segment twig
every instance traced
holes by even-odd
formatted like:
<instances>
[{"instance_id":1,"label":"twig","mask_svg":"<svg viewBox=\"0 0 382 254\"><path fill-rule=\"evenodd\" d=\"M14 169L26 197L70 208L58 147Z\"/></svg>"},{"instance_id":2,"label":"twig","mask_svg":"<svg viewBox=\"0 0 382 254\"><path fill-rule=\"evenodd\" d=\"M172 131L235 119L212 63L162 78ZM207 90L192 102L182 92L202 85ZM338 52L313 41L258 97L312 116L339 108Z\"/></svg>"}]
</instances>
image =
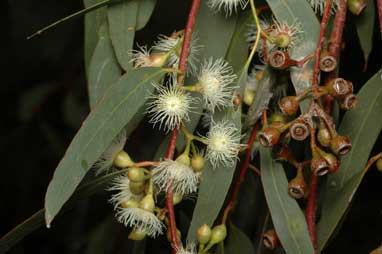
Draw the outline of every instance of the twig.
<instances>
[{"instance_id":1,"label":"twig","mask_svg":"<svg viewBox=\"0 0 382 254\"><path fill-rule=\"evenodd\" d=\"M382 158L382 152L370 158L364 169L364 173L366 173L369 169L378 159Z\"/></svg>"},{"instance_id":2,"label":"twig","mask_svg":"<svg viewBox=\"0 0 382 254\"><path fill-rule=\"evenodd\" d=\"M311 172L309 187L309 197L307 202L306 213L306 217L309 234L316 254L317 248L316 230L315 219L317 204L317 192L318 180L318 176L315 175L314 172Z\"/></svg>"},{"instance_id":3,"label":"twig","mask_svg":"<svg viewBox=\"0 0 382 254\"><path fill-rule=\"evenodd\" d=\"M338 57L341 46L342 40L343 30L346 19L347 7L347 0L339 0L339 3L334 20L330 38L328 50L330 55L337 59Z\"/></svg>"},{"instance_id":4,"label":"twig","mask_svg":"<svg viewBox=\"0 0 382 254\"><path fill-rule=\"evenodd\" d=\"M380 31L382 34L382 0L377 0L377 9L379 21Z\"/></svg>"},{"instance_id":5,"label":"twig","mask_svg":"<svg viewBox=\"0 0 382 254\"><path fill-rule=\"evenodd\" d=\"M191 8L189 14L184 34L184 39L182 47L182 51L180 57L178 69L182 74L178 74L178 85L183 86L184 74L186 71L187 65L187 61L192 34L194 27L195 21L199 8L200 4L200 0L193 0ZM176 253L176 249L179 249L180 243L177 237L176 230L176 223L173 204L173 195L171 183L167 186L166 195L166 207L168 211L169 228L171 235L171 242L173 250L173 253ZM175 128L172 132L166 154L166 159L173 159L176 145L176 140L179 132L179 128Z\"/></svg>"},{"instance_id":6,"label":"twig","mask_svg":"<svg viewBox=\"0 0 382 254\"><path fill-rule=\"evenodd\" d=\"M247 168L248 168L251 157L253 143L254 143L257 133L259 124L257 123L253 128L250 137L248 141L247 146L248 147L246 151L245 159L240 170L239 175L237 179L234 184L232 191L228 200L226 208L225 208L223 213L222 224L225 224L229 215L229 213L233 208L236 201L237 195L239 191L240 187L241 184L244 179Z\"/></svg>"}]
</instances>

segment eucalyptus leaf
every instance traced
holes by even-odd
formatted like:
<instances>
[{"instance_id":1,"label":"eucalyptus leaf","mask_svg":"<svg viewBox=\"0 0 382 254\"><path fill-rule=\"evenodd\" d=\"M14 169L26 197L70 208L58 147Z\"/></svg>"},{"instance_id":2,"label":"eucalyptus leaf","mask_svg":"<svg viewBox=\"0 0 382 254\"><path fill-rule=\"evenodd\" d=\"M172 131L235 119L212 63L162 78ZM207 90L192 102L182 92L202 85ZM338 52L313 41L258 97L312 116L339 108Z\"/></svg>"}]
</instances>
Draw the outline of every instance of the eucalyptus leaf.
<instances>
[{"instance_id":1,"label":"eucalyptus leaf","mask_svg":"<svg viewBox=\"0 0 382 254\"><path fill-rule=\"evenodd\" d=\"M346 113L342 121L338 131L342 135L348 136L352 144L352 150L342 158L340 169L335 173L328 176L327 183L325 187L325 194L323 200L322 214L317 229L318 245L320 250L324 248L347 209L355 193L361 182L364 175L364 169L373 146L377 139L382 129L382 120L381 116L382 108L382 70L379 70L361 89L357 96L359 102L356 108Z\"/></svg>"},{"instance_id":2,"label":"eucalyptus leaf","mask_svg":"<svg viewBox=\"0 0 382 254\"><path fill-rule=\"evenodd\" d=\"M45 215L47 225L49 225L65 203L70 197L87 172L121 130L127 125L127 132L131 132L130 122L145 104L145 99L153 89L151 82L157 80L167 72L163 69L155 68L143 68L131 72L122 76L116 83L112 85L96 108L91 112L74 138L67 151L64 157L59 164L50 183L46 194L45 205L46 210ZM131 125L137 124L132 120Z\"/></svg>"},{"instance_id":3,"label":"eucalyptus leaf","mask_svg":"<svg viewBox=\"0 0 382 254\"><path fill-rule=\"evenodd\" d=\"M244 233L231 223L230 225L227 239L225 241L224 250L225 254L238 254L236 253L245 254L252 254L254 253L254 249L252 244L250 240L245 233Z\"/></svg>"},{"instance_id":4,"label":"eucalyptus leaf","mask_svg":"<svg viewBox=\"0 0 382 254\"><path fill-rule=\"evenodd\" d=\"M202 178L199 189L197 202L194 211L190 227L187 236L187 242L195 242L196 233L197 229L204 224L212 226L222 207L232 181L233 175L236 167L236 163L231 166L221 166L218 168L214 169L208 160L203 171ZM235 124L236 128L240 130L241 128L241 108L236 110L232 108L229 108L223 111L216 112L213 117L214 121L217 122L220 120L225 119Z\"/></svg>"},{"instance_id":5,"label":"eucalyptus leaf","mask_svg":"<svg viewBox=\"0 0 382 254\"><path fill-rule=\"evenodd\" d=\"M154 10L157 0L140 0L139 3L139 9L137 19L136 29L137 31L140 30L145 27L149 20Z\"/></svg>"},{"instance_id":6,"label":"eucalyptus leaf","mask_svg":"<svg viewBox=\"0 0 382 254\"><path fill-rule=\"evenodd\" d=\"M260 147L261 169L261 177L267 202L275 229L282 245L287 254L304 254L315 253L310 239L304 214L298 205L295 199L289 196L288 191L288 182L283 168L281 164L277 162L272 158L270 149L268 148Z\"/></svg>"},{"instance_id":7,"label":"eucalyptus leaf","mask_svg":"<svg viewBox=\"0 0 382 254\"><path fill-rule=\"evenodd\" d=\"M373 40L373 34L375 18L375 2L373 1L368 1L366 6L365 8L360 15L356 17L356 27L358 36L362 49L364 56L365 64L367 67L368 57L372 50Z\"/></svg>"},{"instance_id":8,"label":"eucalyptus leaf","mask_svg":"<svg viewBox=\"0 0 382 254\"><path fill-rule=\"evenodd\" d=\"M86 73L88 73L88 69L90 62L92 56L97 44L98 38L98 32L100 27L106 19L106 7L102 7L98 9L85 15L85 29L84 34L85 32L84 39L84 51L85 65ZM87 8L102 1L103 0L83 0L85 8Z\"/></svg>"},{"instance_id":9,"label":"eucalyptus leaf","mask_svg":"<svg viewBox=\"0 0 382 254\"><path fill-rule=\"evenodd\" d=\"M291 26L294 22L298 22L301 24L304 38L292 49L291 54L292 59L297 60L303 59L310 54L315 52L320 30L320 27L315 14L307 0L267 0L268 3L273 13L279 22L285 22ZM300 93L311 86L311 80L313 73L313 61L310 61L301 68L295 67L291 67L291 77L296 93ZM307 110L309 101L304 101L299 105L304 113Z\"/></svg>"},{"instance_id":10,"label":"eucalyptus leaf","mask_svg":"<svg viewBox=\"0 0 382 254\"><path fill-rule=\"evenodd\" d=\"M20 241L22 240L31 233L43 226L44 226L44 217L45 209L41 209L13 229L0 239L0 253L4 253L14 246ZM127 172L127 170L122 170L114 172L105 175L85 184L79 187L65 205L59 214L62 215L66 212L71 210L79 201L88 197L100 191L105 189L112 179L122 174Z\"/></svg>"},{"instance_id":11,"label":"eucalyptus leaf","mask_svg":"<svg viewBox=\"0 0 382 254\"><path fill-rule=\"evenodd\" d=\"M121 70L118 63L111 43L107 22L104 22L99 31L99 39L90 63L89 72L88 85L88 89L90 108L94 108L95 106L100 100L109 86L121 76Z\"/></svg>"},{"instance_id":12,"label":"eucalyptus leaf","mask_svg":"<svg viewBox=\"0 0 382 254\"><path fill-rule=\"evenodd\" d=\"M117 3L109 5L107 10L107 14L109 23L109 28L111 40L119 63L124 70L128 71L132 69L131 57L129 53L133 46L137 22L137 18L139 9L139 0L122 0Z\"/></svg>"}]
</instances>

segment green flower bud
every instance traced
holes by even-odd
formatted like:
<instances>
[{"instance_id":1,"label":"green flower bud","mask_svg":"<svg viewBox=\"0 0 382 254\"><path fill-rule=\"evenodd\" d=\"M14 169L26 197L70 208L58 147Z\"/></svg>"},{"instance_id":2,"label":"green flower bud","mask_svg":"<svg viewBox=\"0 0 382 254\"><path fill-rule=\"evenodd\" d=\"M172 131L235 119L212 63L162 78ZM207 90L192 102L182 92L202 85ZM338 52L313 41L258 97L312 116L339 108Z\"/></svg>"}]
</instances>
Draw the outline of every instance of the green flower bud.
<instances>
[{"instance_id":1,"label":"green flower bud","mask_svg":"<svg viewBox=\"0 0 382 254\"><path fill-rule=\"evenodd\" d=\"M243 100L246 105L251 106L255 98L256 92L254 90L248 89L246 88L244 92L244 95Z\"/></svg>"},{"instance_id":2,"label":"green flower bud","mask_svg":"<svg viewBox=\"0 0 382 254\"><path fill-rule=\"evenodd\" d=\"M124 151L122 149L115 157L113 163L113 165L117 167L122 168L130 167L134 165L134 163L131 159L129 155Z\"/></svg>"},{"instance_id":3,"label":"green flower bud","mask_svg":"<svg viewBox=\"0 0 382 254\"><path fill-rule=\"evenodd\" d=\"M189 154L182 153L181 155L177 157L176 161L185 165L189 166L191 165L191 161L188 155Z\"/></svg>"},{"instance_id":4,"label":"green flower bud","mask_svg":"<svg viewBox=\"0 0 382 254\"><path fill-rule=\"evenodd\" d=\"M153 212L155 207L155 203L152 194L148 194L141 200L139 204L139 208L143 209L150 212Z\"/></svg>"},{"instance_id":5,"label":"green flower bud","mask_svg":"<svg viewBox=\"0 0 382 254\"><path fill-rule=\"evenodd\" d=\"M140 241L138 240L143 240L146 236L146 231L141 229L133 229L130 233L128 237L131 240Z\"/></svg>"},{"instance_id":6,"label":"green flower bud","mask_svg":"<svg viewBox=\"0 0 382 254\"><path fill-rule=\"evenodd\" d=\"M221 224L214 227L211 232L211 236L210 243L212 244L216 244L223 241L226 237L227 236L227 232L226 225L225 224Z\"/></svg>"},{"instance_id":7,"label":"green flower bud","mask_svg":"<svg viewBox=\"0 0 382 254\"><path fill-rule=\"evenodd\" d=\"M183 197L183 196L177 193L173 193L173 205L177 205L178 204L182 201Z\"/></svg>"},{"instance_id":8,"label":"green flower bud","mask_svg":"<svg viewBox=\"0 0 382 254\"><path fill-rule=\"evenodd\" d=\"M132 198L132 199L126 201L121 203L121 207L124 208L135 208L139 207L139 204L137 200L136 202L136 200Z\"/></svg>"},{"instance_id":9,"label":"green flower bud","mask_svg":"<svg viewBox=\"0 0 382 254\"><path fill-rule=\"evenodd\" d=\"M378 170L378 171L382 171L382 158L378 159L376 162L376 166Z\"/></svg>"},{"instance_id":10,"label":"green flower bud","mask_svg":"<svg viewBox=\"0 0 382 254\"><path fill-rule=\"evenodd\" d=\"M137 195L142 194L145 189L145 182L130 182L129 185L130 190L133 194Z\"/></svg>"},{"instance_id":11,"label":"green flower bud","mask_svg":"<svg viewBox=\"0 0 382 254\"><path fill-rule=\"evenodd\" d=\"M210 241L212 232L210 227L206 224L205 224L198 228L197 233L197 239L200 245L201 244L206 244Z\"/></svg>"},{"instance_id":12,"label":"green flower bud","mask_svg":"<svg viewBox=\"0 0 382 254\"><path fill-rule=\"evenodd\" d=\"M199 154L194 154L191 161L191 166L195 172L201 172L204 168L204 166L205 162L204 157Z\"/></svg>"},{"instance_id":13,"label":"green flower bud","mask_svg":"<svg viewBox=\"0 0 382 254\"><path fill-rule=\"evenodd\" d=\"M142 168L133 167L128 169L128 174L127 174L130 181L135 182L141 182L145 180L145 176L144 169Z\"/></svg>"}]
</instances>

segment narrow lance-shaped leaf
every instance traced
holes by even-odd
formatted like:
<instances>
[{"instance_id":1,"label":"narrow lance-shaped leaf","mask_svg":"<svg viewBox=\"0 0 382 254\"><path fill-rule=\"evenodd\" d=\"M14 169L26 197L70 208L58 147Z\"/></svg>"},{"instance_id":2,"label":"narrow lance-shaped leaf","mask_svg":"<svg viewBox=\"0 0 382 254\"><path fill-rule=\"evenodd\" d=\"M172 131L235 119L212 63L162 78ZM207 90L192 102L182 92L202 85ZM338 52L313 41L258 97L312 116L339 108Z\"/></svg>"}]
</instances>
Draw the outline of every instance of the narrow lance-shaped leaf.
<instances>
[{"instance_id":1,"label":"narrow lance-shaped leaf","mask_svg":"<svg viewBox=\"0 0 382 254\"><path fill-rule=\"evenodd\" d=\"M236 167L236 163L231 166L221 166L218 168L214 169L209 161L207 160L203 173L199 189L197 202L194 211L187 237L187 241L194 242L196 237L196 232L199 227L204 224L212 225L216 219L222 207L232 181L233 175ZM236 128L240 131L241 127L241 108L234 110L232 107L223 111L215 113L213 118L215 122L219 122L220 120L225 119L235 124Z\"/></svg>"},{"instance_id":2,"label":"narrow lance-shaped leaf","mask_svg":"<svg viewBox=\"0 0 382 254\"><path fill-rule=\"evenodd\" d=\"M318 224L317 233L319 249L323 249L333 233L337 225L346 211L364 175L364 169L373 146L377 139L382 129L382 120L381 116L382 108L382 70L380 70L363 86L357 96L359 102L356 108L346 113L340 126L338 132L342 135L348 136L352 144L352 149L341 161L341 167L336 173L328 176L327 183L325 187L325 194L323 198L323 203L321 219Z\"/></svg>"},{"instance_id":3,"label":"narrow lance-shaped leaf","mask_svg":"<svg viewBox=\"0 0 382 254\"><path fill-rule=\"evenodd\" d=\"M373 1L367 1L367 5L360 15L356 17L356 27L358 36L364 55L365 65L367 65L369 54L371 53L373 42L373 36L375 17L375 2Z\"/></svg>"},{"instance_id":4,"label":"narrow lance-shaped leaf","mask_svg":"<svg viewBox=\"0 0 382 254\"><path fill-rule=\"evenodd\" d=\"M108 6L107 15L108 15L109 27L112 44L114 47L117 59L122 68L126 71L130 70L132 67L131 58L129 52L133 46L137 21L137 17L139 9L139 0L123 0L119 2Z\"/></svg>"},{"instance_id":5,"label":"narrow lance-shaped leaf","mask_svg":"<svg viewBox=\"0 0 382 254\"><path fill-rule=\"evenodd\" d=\"M137 19L136 31L140 30L145 27L149 20L154 10L157 0L140 0L139 3L139 9Z\"/></svg>"},{"instance_id":6,"label":"narrow lance-shaped leaf","mask_svg":"<svg viewBox=\"0 0 382 254\"><path fill-rule=\"evenodd\" d=\"M112 47L108 29L107 21L99 29L99 37L98 42L93 55L91 61L89 69L88 90L90 107L92 110L100 100L106 91L109 86L121 76L121 70L117 61L114 51Z\"/></svg>"},{"instance_id":7,"label":"narrow lance-shaped leaf","mask_svg":"<svg viewBox=\"0 0 382 254\"><path fill-rule=\"evenodd\" d=\"M302 254L315 253L309 236L305 217L301 209L298 205L295 199L291 198L288 193L288 182L283 168L281 164L274 161L271 155L271 151L268 148L260 147L261 167L261 178L263 185L265 195L272 219L276 231L281 243L287 254Z\"/></svg>"},{"instance_id":8,"label":"narrow lance-shaped leaf","mask_svg":"<svg viewBox=\"0 0 382 254\"><path fill-rule=\"evenodd\" d=\"M84 51L85 65L86 73L88 73L88 69L90 62L90 60L96 47L98 39L98 34L99 29L102 24L106 19L106 7L102 7L98 9L85 15L85 20ZM85 8L87 8L97 3L101 2L101 0L83 0Z\"/></svg>"},{"instance_id":9,"label":"narrow lance-shaped leaf","mask_svg":"<svg viewBox=\"0 0 382 254\"><path fill-rule=\"evenodd\" d=\"M70 197L87 172L93 164L101 155L116 136L128 123L133 120L136 114L145 105L145 99L153 88L151 82L158 79L165 74L165 70L156 68L142 68L125 75L116 83L112 85L98 106L91 112L74 138L67 151L64 157L59 164L49 185L45 200L45 206L46 210L45 215L47 225L49 225L65 203Z\"/></svg>"},{"instance_id":10,"label":"narrow lance-shaped leaf","mask_svg":"<svg viewBox=\"0 0 382 254\"><path fill-rule=\"evenodd\" d=\"M45 209L41 209L23 222L14 228L4 236L0 240L0 253L5 253L28 235L30 234L44 225L44 217ZM127 172L126 168L125 170L122 170L107 174L83 185L78 188L70 199L65 205L61 211L59 215L61 215L70 210L81 200L86 198L106 188L107 184L109 184L111 180L120 175Z\"/></svg>"},{"instance_id":11,"label":"narrow lance-shaped leaf","mask_svg":"<svg viewBox=\"0 0 382 254\"><path fill-rule=\"evenodd\" d=\"M301 25L304 33L303 38L300 43L297 44L295 48L292 49L291 56L294 60L300 60L304 58L315 51L320 30L320 26L314 13L308 1L304 0L266 0L276 18L281 22L286 22L290 25L298 21ZM313 61L309 61L303 68L295 67L291 67L291 77L296 93L302 92L302 91L311 86L311 80L313 72ZM304 101L299 105L304 113L307 109L309 101Z\"/></svg>"}]
</instances>

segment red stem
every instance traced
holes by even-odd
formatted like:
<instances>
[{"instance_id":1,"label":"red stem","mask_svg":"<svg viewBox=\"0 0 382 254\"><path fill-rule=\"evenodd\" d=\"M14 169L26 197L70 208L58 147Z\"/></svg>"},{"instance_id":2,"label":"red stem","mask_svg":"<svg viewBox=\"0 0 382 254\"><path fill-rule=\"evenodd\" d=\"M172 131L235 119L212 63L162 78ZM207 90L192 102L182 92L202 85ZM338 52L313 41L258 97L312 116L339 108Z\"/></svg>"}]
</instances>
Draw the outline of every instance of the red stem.
<instances>
[{"instance_id":1,"label":"red stem","mask_svg":"<svg viewBox=\"0 0 382 254\"><path fill-rule=\"evenodd\" d=\"M325 39L326 29L330 15L331 7L332 0L327 0L324 12L321 23L320 30L319 38L315 54L314 68L313 75L312 86L313 90L313 94L316 95L318 87L318 76L320 69L320 58L322 46L324 42Z\"/></svg>"},{"instance_id":2,"label":"red stem","mask_svg":"<svg viewBox=\"0 0 382 254\"><path fill-rule=\"evenodd\" d=\"M333 26L330 37L328 51L330 55L337 59L341 46L343 31L344 25L346 20L347 6L347 0L339 0L339 3L334 20Z\"/></svg>"},{"instance_id":3,"label":"red stem","mask_svg":"<svg viewBox=\"0 0 382 254\"><path fill-rule=\"evenodd\" d=\"M196 17L199 9L200 4L200 0L193 0L191 8L189 14L185 30L183 43L178 68L181 73L183 73L178 75L178 85L181 86L183 85L184 74L186 72L187 64L187 60L194 26ZM176 250L180 248L180 243L176 233L176 222L173 204L173 195L171 183L169 183L166 193L166 203L167 213L169 221L169 228L171 235L171 243L173 248L172 253L176 253ZM173 159L175 151L176 143L177 135L178 137L179 128L175 128L172 132L166 154L166 159Z\"/></svg>"},{"instance_id":4,"label":"red stem","mask_svg":"<svg viewBox=\"0 0 382 254\"><path fill-rule=\"evenodd\" d=\"M257 123L253 128L249 139L247 144L247 148L246 152L245 159L240 170L239 176L234 184L233 189L228 200L226 208L224 210L223 215L222 224L225 224L228 217L229 213L232 209L236 200L240 187L241 184L244 179L251 157L253 143L254 143L257 133L259 124Z\"/></svg>"},{"instance_id":5,"label":"red stem","mask_svg":"<svg viewBox=\"0 0 382 254\"><path fill-rule=\"evenodd\" d=\"M379 20L380 31L382 34L382 0L377 0L377 9Z\"/></svg>"},{"instance_id":6,"label":"red stem","mask_svg":"<svg viewBox=\"0 0 382 254\"><path fill-rule=\"evenodd\" d=\"M318 177L312 172L311 171L309 190L309 197L307 202L306 213L306 217L309 234L316 254L317 247L316 230L316 228L315 222L317 203L317 195Z\"/></svg>"}]
</instances>

